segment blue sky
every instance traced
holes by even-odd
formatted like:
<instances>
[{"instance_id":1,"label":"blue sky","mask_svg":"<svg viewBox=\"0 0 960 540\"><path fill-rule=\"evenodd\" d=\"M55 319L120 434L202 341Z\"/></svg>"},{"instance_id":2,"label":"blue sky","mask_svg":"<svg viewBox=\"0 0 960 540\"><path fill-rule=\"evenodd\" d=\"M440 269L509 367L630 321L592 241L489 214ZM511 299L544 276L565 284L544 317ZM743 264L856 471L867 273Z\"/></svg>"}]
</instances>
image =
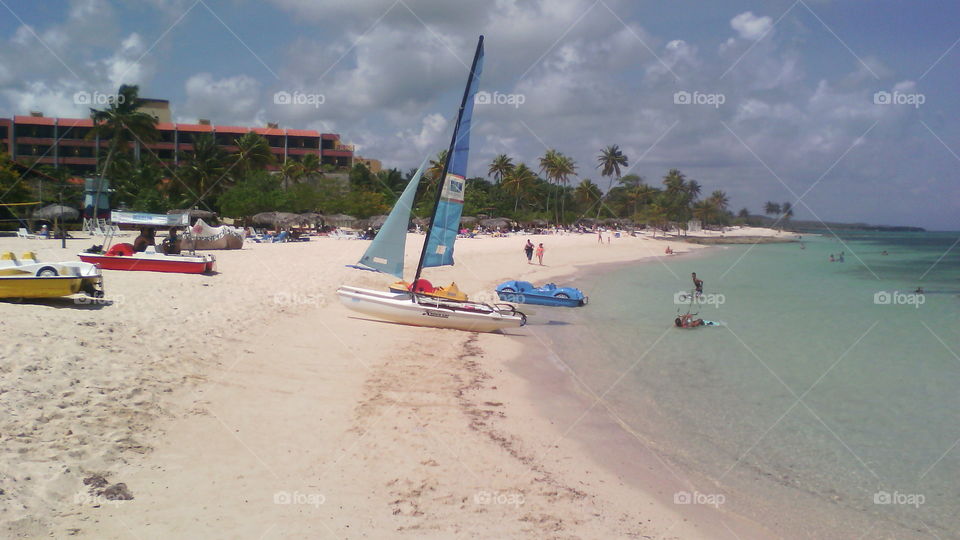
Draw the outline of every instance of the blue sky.
<instances>
[{"instance_id":1,"label":"blue sky","mask_svg":"<svg viewBox=\"0 0 960 540\"><path fill-rule=\"evenodd\" d=\"M478 34L488 37L482 89L514 99L476 107L470 174L484 176L489 159L501 151L531 165L548 148L556 148L577 160L580 176L607 185L594 166L601 147L618 143L631 159L631 171L657 185L668 168L677 167L709 190L726 189L734 205L758 212L766 200L793 202L797 218L916 225L937 229L960 229L960 140L957 74L960 70L960 4L944 1L758 1L498 0L484 3L441 0L272 0L2 1L0 23L0 114L8 116L38 109L49 115L81 116L87 111L73 99L76 92L112 92L122 82L140 84L142 95L170 99L176 120L190 122L207 117L217 124L259 125L274 120L286 127L332 131L358 146L360 154L406 170L444 147ZM273 97L278 90L321 99L323 104L277 104Z\"/></svg>"}]
</instances>

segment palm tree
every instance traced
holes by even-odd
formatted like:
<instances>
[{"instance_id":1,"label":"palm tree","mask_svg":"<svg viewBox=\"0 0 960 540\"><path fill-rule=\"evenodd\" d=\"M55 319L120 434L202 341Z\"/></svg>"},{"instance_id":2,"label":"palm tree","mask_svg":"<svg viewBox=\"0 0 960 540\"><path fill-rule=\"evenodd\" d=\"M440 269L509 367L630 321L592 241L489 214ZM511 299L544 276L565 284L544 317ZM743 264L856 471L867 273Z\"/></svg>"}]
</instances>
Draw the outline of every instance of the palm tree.
<instances>
[{"instance_id":1,"label":"palm tree","mask_svg":"<svg viewBox=\"0 0 960 540\"><path fill-rule=\"evenodd\" d=\"M107 108L100 110L91 108L91 118L94 125L86 138L91 139L97 138L110 141L108 155L101 173L106 172L112 154L129 149L129 143L133 141L154 142L157 137L156 125L158 120L151 115L139 110L145 102L138 97L139 87L135 85L121 85L116 99Z\"/></svg>"},{"instance_id":2,"label":"palm tree","mask_svg":"<svg viewBox=\"0 0 960 540\"><path fill-rule=\"evenodd\" d=\"M788 222L793 217L794 213L792 209L792 204L789 202L785 202L781 205L782 217L782 222Z\"/></svg>"},{"instance_id":3,"label":"palm tree","mask_svg":"<svg viewBox=\"0 0 960 540\"><path fill-rule=\"evenodd\" d=\"M440 178L447 159L448 150L444 149L437 154L436 158L430 160L429 165L424 174L429 181L431 186L436 184Z\"/></svg>"},{"instance_id":4,"label":"palm tree","mask_svg":"<svg viewBox=\"0 0 960 540\"><path fill-rule=\"evenodd\" d=\"M505 154L499 154L492 161L488 170L488 177L492 176L499 182L514 169L514 165L511 158Z\"/></svg>"},{"instance_id":5,"label":"palm tree","mask_svg":"<svg viewBox=\"0 0 960 540\"><path fill-rule=\"evenodd\" d=\"M315 154L308 154L303 157L302 162L300 162L304 177L312 179L315 178L319 178L323 177L323 172L319 155Z\"/></svg>"},{"instance_id":6,"label":"palm tree","mask_svg":"<svg viewBox=\"0 0 960 540\"><path fill-rule=\"evenodd\" d=\"M144 102L138 97L139 89L138 85L120 85L116 99L104 110L90 109L93 127L86 137L90 139L109 140L109 149L100 172L98 191L102 190L102 184L104 177L108 172L113 155L127 150L132 139L137 141L135 156L139 156L139 142L153 142L157 139L156 118L139 110ZM94 197L94 215L98 212L97 203L100 197Z\"/></svg>"},{"instance_id":7,"label":"palm tree","mask_svg":"<svg viewBox=\"0 0 960 540\"><path fill-rule=\"evenodd\" d=\"M574 190L574 200L584 207L588 209L602 197L602 192L599 187L589 179L583 179Z\"/></svg>"},{"instance_id":8,"label":"palm tree","mask_svg":"<svg viewBox=\"0 0 960 540\"><path fill-rule=\"evenodd\" d=\"M215 141L209 133L202 133L195 136L193 146L193 151L184 153L181 158L181 164L178 170L178 176L187 186L192 191L191 195L201 199L218 190L222 190L223 185L222 181L229 169L228 164L231 158ZM192 206L199 201L195 200L187 207Z\"/></svg>"},{"instance_id":9,"label":"palm tree","mask_svg":"<svg viewBox=\"0 0 960 540\"><path fill-rule=\"evenodd\" d=\"M550 174L558 186L558 215L557 223L562 223L562 217L565 212L565 198L563 195L564 187L569 184L569 176L576 175L576 164L573 159L559 152L551 150L548 154L552 153L548 159L547 167Z\"/></svg>"},{"instance_id":10,"label":"palm tree","mask_svg":"<svg viewBox=\"0 0 960 540\"><path fill-rule=\"evenodd\" d=\"M686 222L690 214L691 205L700 190L699 183L692 180L688 182L684 174L679 169L670 169L663 179L665 188L663 203L669 219L677 223L679 229L681 224Z\"/></svg>"},{"instance_id":11,"label":"palm tree","mask_svg":"<svg viewBox=\"0 0 960 540\"><path fill-rule=\"evenodd\" d=\"M724 191L720 190L716 190L711 193L711 196L707 199L717 210L722 212L727 210L729 205L729 198Z\"/></svg>"},{"instance_id":12,"label":"palm tree","mask_svg":"<svg viewBox=\"0 0 960 540\"><path fill-rule=\"evenodd\" d=\"M715 216L718 208L709 200L704 201L699 201L694 204L692 208L692 214L695 218L700 220L706 226Z\"/></svg>"},{"instance_id":13,"label":"palm tree","mask_svg":"<svg viewBox=\"0 0 960 540\"><path fill-rule=\"evenodd\" d=\"M615 176L618 180L621 175L621 166L625 167L629 166L628 157L621 152L618 145L610 145L602 150L598 157L598 164L597 168L601 169L601 175L605 177L611 177ZM613 178L611 178L608 187L608 194L613 185ZM599 219L600 209L598 206L597 215Z\"/></svg>"},{"instance_id":14,"label":"palm tree","mask_svg":"<svg viewBox=\"0 0 960 540\"><path fill-rule=\"evenodd\" d=\"M764 210L764 214L772 216L779 215L781 212L781 208L780 204L773 202L769 201L765 203Z\"/></svg>"},{"instance_id":15,"label":"palm tree","mask_svg":"<svg viewBox=\"0 0 960 540\"><path fill-rule=\"evenodd\" d=\"M539 160L539 169L544 176L548 183L553 183L553 181L557 179L557 173L562 154L558 153L555 149L548 149L546 153ZM550 191L548 191L547 197L546 208L547 212L549 212Z\"/></svg>"},{"instance_id":16,"label":"palm tree","mask_svg":"<svg viewBox=\"0 0 960 540\"><path fill-rule=\"evenodd\" d=\"M284 189L288 188L291 183L295 183L302 179L305 173L302 163L292 159L286 159L280 167L280 173L282 180L282 186Z\"/></svg>"},{"instance_id":17,"label":"palm tree","mask_svg":"<svg viewBox=\"0 0 960 540\"><path fill-rule=\"evenodd\" d=\"M527 192L537 180L536 174L523 163L518 164L512 170L504 179L502 186L507 193L514 195L515 201L514 213L516 213L521 199L525 196Z\"/></svg>"},{"instance_id":18,"label":"palm tree","mask_svg":"<svg viewBox=\"0 0 960 540\"><path fill-rule=\"evenodd\" d=\"M251 172L265 170L267 166L277 161L266 138L257 133L250 131L235 140L238 150L233 159L233 164L231 168L231 175L237 180L246 178Z\"/></svg>"}]
</instances>

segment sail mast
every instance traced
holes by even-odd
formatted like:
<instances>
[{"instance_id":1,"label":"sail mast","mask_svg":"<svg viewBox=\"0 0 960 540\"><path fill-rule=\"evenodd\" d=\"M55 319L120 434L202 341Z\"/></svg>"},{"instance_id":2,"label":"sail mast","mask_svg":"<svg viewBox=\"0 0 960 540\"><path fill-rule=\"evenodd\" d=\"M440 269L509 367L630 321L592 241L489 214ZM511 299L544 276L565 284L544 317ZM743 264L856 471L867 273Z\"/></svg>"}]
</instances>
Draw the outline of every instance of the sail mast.
<instances>
[{"instance_id":1,"label":"sail mast","mask_svg":"<svg viewBox=\"0 0 960 540\"><path fill-rule=\"evenodd\" d=\"M462 99L445 161L437 185L437 191L429 225L420 256L415 276L412 285L414 289L421 275L434 226L437 211L441 202L449 166L454 154L462 118L474 79L477 65L481 52L484 38L481 34L479 39Z\"/></svg>"}]
</instances>

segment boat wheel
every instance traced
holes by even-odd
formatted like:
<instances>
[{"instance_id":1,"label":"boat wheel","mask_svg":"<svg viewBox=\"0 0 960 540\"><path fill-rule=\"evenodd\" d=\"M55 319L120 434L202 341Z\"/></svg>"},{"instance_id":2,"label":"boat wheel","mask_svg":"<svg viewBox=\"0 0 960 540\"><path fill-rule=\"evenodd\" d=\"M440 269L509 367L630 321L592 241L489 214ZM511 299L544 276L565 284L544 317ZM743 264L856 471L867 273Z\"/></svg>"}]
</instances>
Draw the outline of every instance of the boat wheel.
<instances>
[{"instance_id":1,"label":"boat wheel","mask_svg":"<svg viewBox=\"0 0 960 540\"><path fill-rule=\"evenodd\" d=\"M54 277L59 275L57 271L54 267L50 266L45 266L36 271L36 276L41 277Z\"/></svg>"}]
</instances>

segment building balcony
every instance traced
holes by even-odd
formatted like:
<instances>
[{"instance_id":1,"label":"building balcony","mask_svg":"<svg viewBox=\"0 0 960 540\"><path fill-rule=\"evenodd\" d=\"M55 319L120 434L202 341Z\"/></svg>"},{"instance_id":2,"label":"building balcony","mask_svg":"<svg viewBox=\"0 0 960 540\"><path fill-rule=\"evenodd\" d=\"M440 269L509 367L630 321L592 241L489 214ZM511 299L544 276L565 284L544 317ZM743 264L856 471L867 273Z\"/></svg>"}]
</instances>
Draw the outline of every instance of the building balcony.
<instances>
[{"instance_id":1,"label":"building balcony","mask_svg":"<svg viewBox=\"0 0 960 540\"><path fill-rule=\"evenodd\" d=\"M16 161L23 163L33 163L46 164L53 165L55 161L54 157L50 153L44 157L29 155L24 155L20 154L22 155L18 155Z\"/></svg>"},{"instance_id":2,"label":"building balcony","mask_svg":"<svg viewBox=\"0 0 960 540\"><path fill-rule=\"evenodd\" d=\"M145 147L151 150L174 150L176 146L173 142L156 142L145 145Z\"/></svg>"},{"instance_id":3,"label":"building balcony","mask_svg":"<svg viewBox=\"0 0 960 540\"><path fill-rule=\"evenodd\" d=\"M320 150L313 148L288 148L287 154L292 155L320 155Z\"/></svg>"},{"instance_id":4,"label":"building balcony","mask_svg":"<svg viewBox=\"0 0 960 540\"><path fill-rule=\"evenodd\" d=\"M17 144L31 144L52 145L56 140L55 138L41 137L27 137L19 136L14 138Z\"/></svg>"},{"instance_id":5,"label":"building balcony","mask_svg":"<svg viewBox=\"0 0 960 540\"><path fill-rule=\"evenodd\" d=\"M86 147L91 148L96 147L97 143L93 140L73 139L60 139L58 144L61 148L70 147Z\"/></svg>"},{"instance_id":6,"label":"building balcony","mask_svg":"<svg viewBox=\"0 0 960 540\"><path fill-rule=\"evenodd\" d=\"M62 157L58 160L61 165L97 165L97 159L88 157Z\"/></svg>"}]
</instances>

